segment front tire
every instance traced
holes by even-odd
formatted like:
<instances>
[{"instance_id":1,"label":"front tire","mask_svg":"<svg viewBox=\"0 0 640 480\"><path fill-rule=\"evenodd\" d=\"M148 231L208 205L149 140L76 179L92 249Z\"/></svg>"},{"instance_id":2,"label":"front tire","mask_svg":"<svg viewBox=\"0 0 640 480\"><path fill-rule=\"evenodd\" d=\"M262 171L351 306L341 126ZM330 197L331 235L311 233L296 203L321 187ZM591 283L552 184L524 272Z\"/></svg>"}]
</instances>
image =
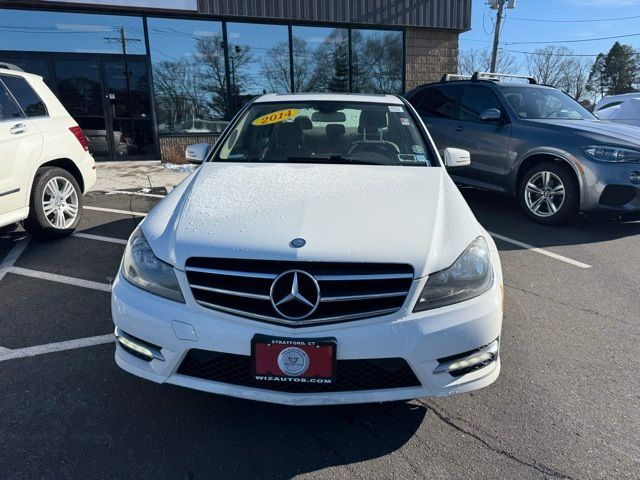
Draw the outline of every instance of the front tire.
<instances>
[{"instance_id":1,"label":"front tire","mask_svg":"<svg viewBox=\"0 0 640 480\"><path fill-rule=\"evenodd\" d=\"M530 169L523 177L518 190L518 195L521 205L529 217L536 222L545 225L560 225L568 223L578 212L579 194L577 186L573 176L566 168L556 162L545 162Z\"/></svg>"},{"instance_id":2,"label":"front tire","mask_svg":"<svg viewBox=\"0 0 640 480\"><path fill-rule=\"evenodd\" d=\"M82 210L82 192L75 178L67 171L57 167L44 167L39 170L35 177L31 193L29 217L23 221L23 228L33 236L41 238L58 238L67 236L74 232L79 223Z\"/></svg>"}]
</instances>

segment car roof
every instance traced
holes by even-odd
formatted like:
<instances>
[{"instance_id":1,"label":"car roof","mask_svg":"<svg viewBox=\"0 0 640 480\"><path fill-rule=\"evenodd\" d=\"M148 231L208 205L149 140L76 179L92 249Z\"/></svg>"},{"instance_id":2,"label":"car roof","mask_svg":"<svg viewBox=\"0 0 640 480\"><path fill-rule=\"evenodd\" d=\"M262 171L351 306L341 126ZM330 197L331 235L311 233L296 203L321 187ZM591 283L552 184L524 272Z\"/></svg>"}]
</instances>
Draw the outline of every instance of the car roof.
<instances>
[{"instance_id":1,"label":"car roof","mask_svg":"<svg viewBox=\"0 0 640 480\"><path fill-rule=\"evenodd\" d=\"M346 102L358 102L403 105L402 100L395 95L383 94L367 94L345 93L294 93L292 94L266 94L261 96L253 102L257 103L290 102L319 101Z\"/></svg>"},{"instance_id":2,"label":"car roof","mask_svg":"<svg viewBox=\"0 0 640 480\"><path fill-rule=\"evenodd\" d=\"M0 68L0 74L3 74L17 76L25 78L42 79L42 77L38 75L30 73L23 71L15 70L7 68ZM5 65L7 64L4 62L0 62L0 64Z\"/></svg>"}]
</instances>

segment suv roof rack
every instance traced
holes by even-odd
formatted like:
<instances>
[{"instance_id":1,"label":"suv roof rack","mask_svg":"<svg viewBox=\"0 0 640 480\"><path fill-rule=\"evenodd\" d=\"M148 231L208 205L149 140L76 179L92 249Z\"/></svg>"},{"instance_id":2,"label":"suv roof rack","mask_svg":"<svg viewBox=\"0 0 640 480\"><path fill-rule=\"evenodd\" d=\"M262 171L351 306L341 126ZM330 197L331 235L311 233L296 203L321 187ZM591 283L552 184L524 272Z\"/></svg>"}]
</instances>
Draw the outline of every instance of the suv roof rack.
<instances>
[{"instance_id":1,"label":"suv roof rack","mask_svg":"<svg viewBox=\"0 0 640 480\"><path fill-rule=\"evenodd\" d=\"M454 74L444 74L441 79L441 82L446 82L460 80L470 80L472 77L468 75Z\"/></svg>"},{"instance_id":2,"label":"suv roof rack","mask_svg":"<svg viewBox=\"0 0 640 480\"><path fill-rule=\"evenodd\" d=\"M487 72L475 72L471 77L471 81L485 80L500 81L504 78L526 79L529 84L538 84L537 79L532 76L519 75L509 74L491 73Z\"/></svg>"},{"instance_id":3,"label":"suv roof rack","mask_svg":"<svg viewBox=\"0 0 640 480\"><path fill-rule=\"evenodd\" d=\"M11 70L13 71L24 72L24 70L16 65L0 61L0 69Z\"/></svg>"}]
</instances>

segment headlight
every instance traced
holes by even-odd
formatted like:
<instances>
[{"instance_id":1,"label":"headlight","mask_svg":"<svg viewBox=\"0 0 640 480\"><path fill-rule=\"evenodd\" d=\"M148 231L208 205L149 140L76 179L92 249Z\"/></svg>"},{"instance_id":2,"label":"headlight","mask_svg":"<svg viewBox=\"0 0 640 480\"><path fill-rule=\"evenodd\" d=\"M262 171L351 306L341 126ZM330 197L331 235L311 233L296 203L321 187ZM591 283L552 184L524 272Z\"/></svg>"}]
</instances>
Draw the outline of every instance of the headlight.
<instances>
[{"instance_id":1,"label":"headlight","mask_svg":"<svg viewBox=\"0 0 640 480\"><path fill-rule=\"evenodd\" d=\"M457 303L479 296L490 288L493 280L493 276L488 245L483 237L477 237L450 267L430 275L413 311L417 312Z\"/></svg>"},{"instance_id":2,"label":"headlight","mask_svg":"<svg viewBox=\"0 0 640 480\"><path fill-rule=\"evenodd\" d=\"M599 161L617 163L629 163L640 162L640 150L606 145L592 145L594 146L589 146L583 149L585 153L594 159Z\"/></svg>"},{"instance_id":3,"label":"headlight","mask_svg":"<svg viewBox=\"0 0 640 480\"><path fill-rule=\"evenodd\" d=\"M123 259L122 271L124 276L128 281L145 290L172 300L184 303L184 299L182 294L173 268L168 264L160 260L155 256L142 231L139 227L133 233L126 247Z\"/></svg>"}]
</instances>

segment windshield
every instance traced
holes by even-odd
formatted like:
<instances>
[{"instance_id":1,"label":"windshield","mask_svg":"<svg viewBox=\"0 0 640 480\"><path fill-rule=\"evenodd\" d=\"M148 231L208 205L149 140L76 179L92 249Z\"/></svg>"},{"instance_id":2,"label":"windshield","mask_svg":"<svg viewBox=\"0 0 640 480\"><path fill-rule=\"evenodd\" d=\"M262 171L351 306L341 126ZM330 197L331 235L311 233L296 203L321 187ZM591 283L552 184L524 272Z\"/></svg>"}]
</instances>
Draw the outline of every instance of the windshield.
<instances>
[{"instance_id":1,"label":"windshield","mask_svg":"<svg viewBox=\"0 0 640 480\"><path fill-rule=\"evenodd\" d=\"M554 119L577 120L594 120L597 118L569 96L558 90L550 88L515 87L500 87L510 105L516 112L520 118L533 119Z\"/></svg>"},{"instance_id":2,"label":"windshield","mask_svg":"<svg viewBox=\"0 0 640 480\"><path fill-rule=\"evenodd\" d=\"M243 162L261 162L316 163L430 166L434 163L412 118L403 105L325 101L300 102L256 103L249 107L226 138L214 161Z\"/></svg>"}]
</instances>

